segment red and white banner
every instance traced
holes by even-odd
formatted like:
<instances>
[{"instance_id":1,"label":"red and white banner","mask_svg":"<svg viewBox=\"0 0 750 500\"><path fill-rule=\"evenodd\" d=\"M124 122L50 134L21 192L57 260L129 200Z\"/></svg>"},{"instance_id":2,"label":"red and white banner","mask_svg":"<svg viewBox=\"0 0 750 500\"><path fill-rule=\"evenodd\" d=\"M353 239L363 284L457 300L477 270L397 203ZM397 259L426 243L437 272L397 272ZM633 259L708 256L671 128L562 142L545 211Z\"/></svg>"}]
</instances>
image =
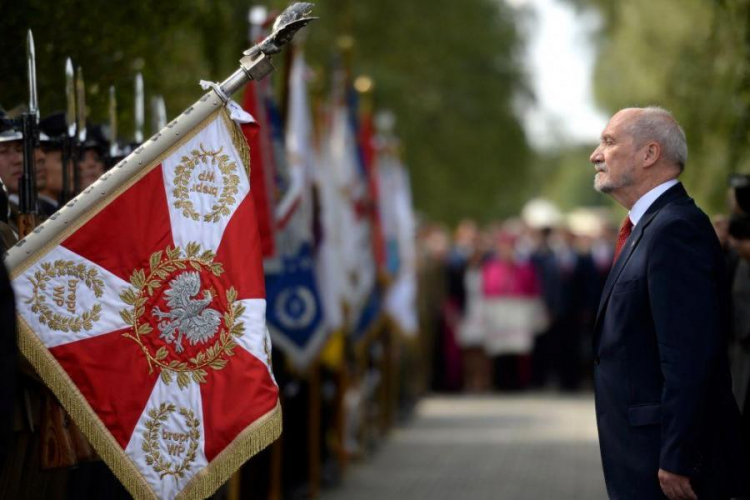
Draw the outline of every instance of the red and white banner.
<instances>
[{"instance_id":1,"label":"red and white banner","mask_svg":"<svg viewBox=\"0 0 750 500\"><path fill-rule=\"evenodd\" d=\"M120 189L56 237L44 249L13 270L12 277L18 305L21 348L103 458L134 497L164 499L206 497L221 485L243 462L272 442L281 433L281 415L276 384L271 371L271 344L265 320L266 307L261 248L249 180L247 144L226 110L221 107L159 158L143 168ZM96 196L97 183L89 196Z\"/></svg>"}]
</instances>

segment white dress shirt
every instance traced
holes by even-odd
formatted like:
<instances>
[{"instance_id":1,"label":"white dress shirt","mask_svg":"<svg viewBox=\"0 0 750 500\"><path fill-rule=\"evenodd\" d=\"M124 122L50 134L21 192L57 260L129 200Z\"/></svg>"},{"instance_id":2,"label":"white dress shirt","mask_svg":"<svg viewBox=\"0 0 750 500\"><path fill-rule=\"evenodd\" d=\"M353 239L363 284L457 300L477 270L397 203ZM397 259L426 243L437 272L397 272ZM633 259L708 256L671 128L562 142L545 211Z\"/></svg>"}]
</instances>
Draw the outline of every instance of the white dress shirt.
<instances>
[{"instance_id":1,"label":"white dress shirt","mask_svg":"<svg viewBox=\"0 0 750 500\"><path fill-rule=\"evenodd\" d=\"M634 228L649 208L662 194L675 185L679 183L678 179L673 179L657 186L642 196L633 206L628 214Z\"/></svg>"}]
</instances>

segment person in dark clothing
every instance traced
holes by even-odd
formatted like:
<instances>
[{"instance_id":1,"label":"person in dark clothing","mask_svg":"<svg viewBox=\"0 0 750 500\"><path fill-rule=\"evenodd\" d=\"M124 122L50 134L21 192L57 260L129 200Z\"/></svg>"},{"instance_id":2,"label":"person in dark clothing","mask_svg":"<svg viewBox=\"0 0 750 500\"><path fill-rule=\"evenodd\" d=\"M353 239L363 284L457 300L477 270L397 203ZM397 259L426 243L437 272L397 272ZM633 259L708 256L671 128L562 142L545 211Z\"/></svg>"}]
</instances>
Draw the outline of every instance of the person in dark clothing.
<instances>
[{"instance_id":1,"label":"person in dark clothing","mask_svg":"<svg viewBox=\"0 0 750 500\"><path fill-rule=\"evenodd\" d=\"M589 159L596 166L595 189L610 195L630 211L622 226L615 252L613 268L605 285L595 324L594 369L596 411L605 480L610 497L626 499L728 499L744 492L744 459L740 442L740 415L732 393L726 350L726 305L724 256L709 219L695 204L678 180L687 160L687 147L684 133L670 113L660 108L626 109L614 115L601 135L601 142Z\"/></svg>"}]
</instances>

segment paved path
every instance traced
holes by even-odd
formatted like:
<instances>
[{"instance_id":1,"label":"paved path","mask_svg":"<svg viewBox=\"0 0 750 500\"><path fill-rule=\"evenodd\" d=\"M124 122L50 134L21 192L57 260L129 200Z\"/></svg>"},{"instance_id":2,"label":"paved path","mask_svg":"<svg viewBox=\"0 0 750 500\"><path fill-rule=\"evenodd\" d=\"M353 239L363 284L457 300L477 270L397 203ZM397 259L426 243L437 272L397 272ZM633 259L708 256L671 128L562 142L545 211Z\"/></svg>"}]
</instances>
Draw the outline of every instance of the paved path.
<instances>
[{"instance_id":1,"label":"paved path","mask_svg":"<svg viewBox=\"0 0 750 500\"><path fill-rule=\"evenodd\" d=\"M341 487L324 492L321 500L485 500L606 499L599 455L592 397L588 396L561 396L549 394L533 394L520 396L454 397L432 397L424 399L417 408L416 414L409 424L392 432L379 450L366 460L351 466Z\"/></svg>"}]
</instances>

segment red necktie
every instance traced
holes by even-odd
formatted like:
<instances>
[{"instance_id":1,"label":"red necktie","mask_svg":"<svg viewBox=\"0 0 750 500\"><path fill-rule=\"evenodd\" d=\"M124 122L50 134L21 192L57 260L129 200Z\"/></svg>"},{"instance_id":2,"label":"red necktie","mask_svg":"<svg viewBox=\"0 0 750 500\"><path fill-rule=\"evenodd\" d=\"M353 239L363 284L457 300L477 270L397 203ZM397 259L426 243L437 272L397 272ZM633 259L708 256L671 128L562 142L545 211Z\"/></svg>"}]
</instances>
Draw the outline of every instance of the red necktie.
<instances>
[{"instance_id":1,"label":"red necktie","mask_svg":"<svg viewBox=\"0 0 750 500\"><path fill-rule=\"evenodd\" d=\"M613 260L613 264L616 262L626 242L632 231L633 224L629 216L626 216L624 220L620 229Z\"/></svg>"}]
</instances>

